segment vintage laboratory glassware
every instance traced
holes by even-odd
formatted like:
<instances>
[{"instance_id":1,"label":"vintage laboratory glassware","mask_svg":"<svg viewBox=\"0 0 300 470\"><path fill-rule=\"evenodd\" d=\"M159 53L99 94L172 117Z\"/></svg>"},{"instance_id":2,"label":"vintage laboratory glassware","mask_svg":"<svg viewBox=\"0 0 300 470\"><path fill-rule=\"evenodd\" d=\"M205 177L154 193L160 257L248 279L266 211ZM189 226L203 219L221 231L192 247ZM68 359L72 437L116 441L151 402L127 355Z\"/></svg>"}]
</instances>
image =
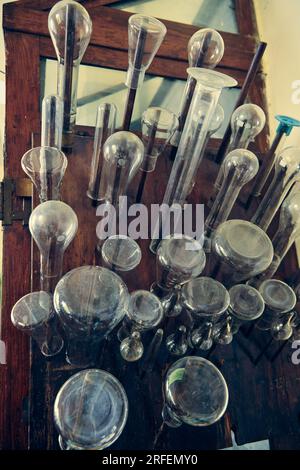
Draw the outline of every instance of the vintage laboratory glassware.
<instances>
[{"instance_id":1,"label":"vintage laboratory glassware","mask_svg":"<svg viewBox=\"0 0 300 470\"><path fill-rule=\"evenodd\" d=\"M279 280L271 279L263 282L259 287L259 291L263 298L265 303L265 310L263 315L258 322L256 326L261 330L270 330L273 322L278 320L285 314L291 313L295 307L297 300L294 291L285 283Z\"/></svg>"},{"instance_id":2,"label":"vintage laboratory glassware","mask_svg":"<svg viewBox=\"0 0 300 470\"><path fill-rule=\"evenodd\" d=\"M42 118L41 141L41 147L54 147L61 151L62 143L63 115L63 108L64 110L63 100L57 95L48 95L43 99L42 106Z\"/></svg>"},{"instance_id":3,"label":"vintage laboratory glassware","mask_svg":"<svg viewBox=\"0 0 300 470\"><path fill-rule=\"evenodd\" d=\"M290 147L283 150L276 159L275 166L275 174L273 180L268 189L261 203L251 221L266 231L271 223L278 210L292 186L295 182L300 181L300 148L296 147Z\"/></svg>"},{"instance_id":4,"label":"vintage laboratory glassware","mask_svg":"<svg viewBox=\"0 0 300 470\"><path fill-rule=\"evenodd\" d=\"M128 185L135 175L142 163L144 156L144 146L142 142L135 134L129 132L121 131L113 134L107 139L103 147L103 165L102 172L107 181L105 185L106 189L104 199L109 202L114 206L117 206L119 202L119 197L126 196Z\"/></svg>"},{"instance_id":5,"label":"vintage laboratory glassware","mask_svg":"<svg viewBox=\"0 0 300 470\"><path fill-rule=\"evenodd\" d=\"M30 293L24 296L15 304L11 312L11 320L14 326L19 330L29 335L35 340L44 356L49 357L56 355L62 350L64 343L62 338L58 332L57 327L54 308L53 307L52 296L48 293L43 291Z\"/></svg>"},{"instance_id":6,"label":"vintage laboratory glassware","mask_svg":"<svg viewBox=\"0 0 300 470\"><path fill-rule=\"evenodd\" d=\"M232 318L230 315L226 315L228 316L223 320L225 321L220 322L220 325L217 330L214 334L214 342L221 345L225 346L231 344L233 340L232 322L233 324Z\"/></svg>"},{"instance_id":7,"label":"vintage laboratory glassware","mask_svg":"<svg viewBox=\"0 0 300 470\"><path fill-rule=\"evenodd\" d=\"M247 221L241 220L231 220L223 223L216 230L212 239L212 247L217 259L221 264L221 269L222 281L226 286L231 287L236 284L246 281L266 270L272 261L274 253L272 242L264 231L259 227Z\"/></svg>"},{"instance_id":8,"label":"vintage laboratory glassware","mask_svg":"<svg viewBox=\"0 0 300 470\"><path fill-rule=\"evenodd\" d=\"M181 291L181 304L192 316L194 323L192 331L190 332L189 341L191 346L204 350L208 350L212 347L214 340L214 335L218 329L216 325L224 318L230 302L229 294L226 288L221 283L211 278L203 277L192 280L184 286Z\"/></svg>"},{"instance_id":9,"label":"vintage laboratory glassware","mask_svg":"<svg viewBox=\"0 0 300 470\"><path fill-rule=\"evenodd\" d=\"M223 175L223 180L222 185L211 210L205 222L205 248L208 249L210 244L209 242L212 235L219 225L227 220L242 188L255 177L259 169L259 162L256 156L250 151L243 149L237 149L239 150L234 150L228 154L224 162Z\"/></svg>"},{"instance_id":10,"label":"vintage laboratory glassware","mask_svg":"<svg viewBox=\"0 0 300 470\"><path fill-rule=\"evenodd\" d=\"M279 124L276 131L276 135L270 149L263 159L259 174L256 179L252 194L249 201L249 205L250 205L252 198L260 196L261 193L274 166L275 162L275 157L280 148L284 148L284 139L290 135L294 127L300 127L300 121L287 116L281 115L274 116L279 122Z\"/></svg>"},{"instance_id":11,"label":"vintage laboratory glassware","mask_svg":"<svg viewBox=\"0 0 300 470\"><path fill-rule=\"evenodd\" d=\"M166 34L167 30L164 24L155 18L149 16L138 14L130 16L128 23L128 53L129 63L125 85L128 89L127 102L126 102L124 118L122 127L124 131L129 131L133 111L137 88L141 86L144 80L145 72L150 66Z\"/></svg>"},{"instance_id":12,"label":"vintage laboratory glassware","mask_svg":"<svg viewBox=\"0 0 300 470\"><path fill-rule=\"evenodd\" d=\"M126 281L127 273L132 271L140 264L142 257L142 252L137 242L129 237L120 235L114 235L105 240L101 248L101 253L103 266L117 273Z\"/></svg>"},{"instance_id":13,"label":"vintage laboratory glassware","mask_svg":"<svg viewBox=\"0 0 300 470\"><path fill-rule=\"evenodd\" d=\"M65 251L76 235L78 228L78 220L76 215L72 208L66 204L60 201L48 201L41 204L34 209L29 220L29 228L32 236L40 252L40 289L52 293L53 293L56 285L62 275L63 258Z\"/></svg>"},{"instance_id":14,"label":"vintage laboratory glassware","mask_svg":"<svg viewBox=\"0 0 300 470\"><path fill-rule=\"evenodd\" d=\"M105 371L98 369L89 369L77 373L64 383L57 394L54 405L54 420L59 436L59 445L62 450L102 450L112 445L120 436L126 424L128 413L128 401L126 393L123 387L116 377Z\"/></svg>"},{"instance_id":15,"label":"vintage laboratory glassware","mask_svg":"<svg viewBox=\"0 0 300 470\"><path fill-rule=\"evenodd\" d=\"M195 68L188 68L188 74L197 81L196 87L189 111L176 156L172 169L163 201L163 203L171 206L174 204L184 204L194 182L201 160L203 146L207 143L207 135L209 131L212 118L216 109L221 92L224 87L234 87L237 83L235 80L223 74L210 70ZM155 236L152 241L150 246L152 252L156 252L159 245L162 219L160 213L155 232Z\"/></svg>"},{"instance_id":16,"label":"vintage laboratory glassware","mask_svg":"<svg viewBox=\"0 0 300 470\"><path fill-rule=\"evenodd\" d=\"M159 351L161 347L164 335L164 330L160 328L156 330L144 356L144 358L140 367L140 371L141 377L143 377L147 374L151 373L155 364Z\"/></svg>"},{"instance_id":17,"label":"vintage laboratory glassware","mask_svg":"<svg viewBox=\"0 0 300 470\"><path fill-rule=\"evenodd\" d=\"M160 300L153 294L147 291L140 290L132 293L130 305L123 323L121 330L129 332L129 336L124 338L120 345L120 351L123 358L127 361L131 362L139 360L142 357L144 348L141 339L141 332L153 329L162 321L163 315L163 309ZM123 336L119 329L119 338Z\"/></svg>"},{"instance_id":18,"label":"vintage laboratory glassware","mask_svg":"<svg viewBox=\"0 0 300 470\"><path fill-rule=\"evenodd\" d=\"M265 125L266 119L264 111L259 106L251 104L244 104L236 109L232 115L231 122L231 139L226 154L227 155L235 149L248 149L249 146L262 131ZM214 199L222 185L224 173L224 167L222 164L214 185L214 194L211 199Z\"/></svg>"},{"instance_id":19,"label":"vintage laboratory glassware","mask_svg":"<svg viewBox=\"0 0 300 470\"><path fill-rule=\"evenodd\" d=\"M209 28L205 28L196 32L190 39L188 45L188 57L189 67L193 67L210 69L214 69L219 64L223 57L224 53L224 42L222 36L215 30ZM179 117L179 126L177 131L172 140L172 145L174 145L175 153L179 144L182 132L184 128L188 113L195 90L198 81L193 77L189 76L186 84L180 108Z\"/></svg>"},{"instance_id":20,"label":"vintage laboratory glassware","mask_svg":"<svg viewBox=\"0 0 300 470\"><path fill-rule=\"evenodd\" d=\"M26 152L23 156L21 161L22 169L32 181L39 196L40 202L44 202L50 200L60 200L60 187L68 164L67 159L63 152L56 148L50 147L36 147Z\"/></svg>"},{"instance_id":21,"label":"vintage laboratory glassware","mask_svg":"<svg viewBox=\"0 0 300 470\"><path fill-rule=\"evenodd\" d=\"M171 290L180 285L183 285L191 279L199 276L202 272L205 266L206 261L206 257L201 245L199 242L187 236L173 235L162 241L157 252L156 261L156 284L161 288L165 290Z\"/></svg>"},{"instance_id":22,"label":"vintage laboratory glassware","mask_svg":"<svg viewBox=\"0 0 300 470\"><path fill-rule=\"evenodd\" d=\"M166 341L166 345L167 349L171 355L178 356L183 356L186 354L188 347L187 330L186 326L182 325L176 329L175 333L172 334L167 337Z\"/></svg>"},{"instance_id":23,"label":"vintage laboratory glassware","mask_svg":"<svg viewBox=\"0 0 300 470\"><path fill-rule=\"evenodd\" d=\"M66 274L57 284L54 295L54 307L64 327L67 344L66 358L70 364L83 367L93 364L96 360L101 341L109 335L113 328L121 322L128 309L130 298L127 287L119 276L106 268L95 266L85 266L75 269Z\"/></svg>"},{"instance_id":24,"label":"vintage laboratory glassware","mask_svg":"<svg viewBox=\"0 0 300 470\"><path fill-rule=\"evenodd\" d=\"M291 312L281 316L271 324L271 334L273 338L277 341L286 341L290 339L293 335L294 331L294 321L296 316L296 312Z\"/></svg>"},{"instance_id":25,"label":"vintage laboratory glassware","mask_svg":"<svg viewBox=\"0 0 300 470\"><path fill-rule=\"evenodd\" d=\"M106 189L105 186L107 184L108 176L102 173L103 158L102 154L103 146L107 139L109 137L114 133L115 129L117 109L115 105L110 103L103 103L98 106L97 113L92 160L91 165L89 186L88 188L87 195L90 199L98 201L105 198Z\"/></svg>"},{"instance_id":26,"label":"vintage laboratory glassware","mask_svg":"<svg viewBox=\"0 0 300 470\"><path fill-rule=\"evenodd\" d=\"M293 244L300 235L300 192L291 192L282 205L280 215L279 227L272 240L274 250L274 254L272 262L266 271L265 271L255 278L250 281L251 285L257 286L267 279L271 279L277 271L281 263Z\"/></svg>"},{"instance_id":27,"label":"vintage laboratory glassware","mask_svg":"<svg viewBox=\"0 0 300 470\"><path fill-rule=\"evenodd\" d=\"M166 109L157 107L148 108L143 114L141 122L142 126L142 137L145 149L145 154L140 170L142 173L137 192L136 203L140 203L141 202L144 189L148 173L155 170L158 157L162 154L178 126L178 120L176 115Z\"/></svg>"},{"instance_id":28,"label":"vintage laboratory glassware","mask_svg":"<svg viewBox=\"0 0 300 470\"><path fill-rule=\"evenodd\" d=\"M259 292L254 288L248 285L241 284L232 287L229 291L230 300L230 304L228 310L228 314L232 317L232 323L231 327L233 335L237 333L242 325L256 320L261 317L263 313L265 308L265 304L263 298Z\"/></svg>"},{"instance_id":29,"label":"vintage laboratory glassware","mask_svg":"<svg viewBox=\"0 0 300 470\"><path fill-rule=\"evenodd\" d=\"M183 424L202 427L212 425L221 419L227 409L228 401L228 390L226 382L220 371L210 362L203 358L194 356L181 358L168 369L164 382L164 394L165 402L162 415L164 421L168 426L176 428Z\"/></svg>"},{"instance_id":30,"label":"vintage laboratory glassware","mask_svg":"<svg viewBox=\"0 0 300 470\"><path fill-rule=\"evenodd\" d=\"M67 145L72 142L71 134L75 125L77 108L77 93L79 68L81 61L89 43L92 31L92 23L88 13L84 7L77 2L70 0L63 0L56 3L50 11L48 19L48 26L50 34L56 53L58 61L57 94L63 99L64 106L63 133L70 136L63 143Z\"/></svg>"}]
</instances>

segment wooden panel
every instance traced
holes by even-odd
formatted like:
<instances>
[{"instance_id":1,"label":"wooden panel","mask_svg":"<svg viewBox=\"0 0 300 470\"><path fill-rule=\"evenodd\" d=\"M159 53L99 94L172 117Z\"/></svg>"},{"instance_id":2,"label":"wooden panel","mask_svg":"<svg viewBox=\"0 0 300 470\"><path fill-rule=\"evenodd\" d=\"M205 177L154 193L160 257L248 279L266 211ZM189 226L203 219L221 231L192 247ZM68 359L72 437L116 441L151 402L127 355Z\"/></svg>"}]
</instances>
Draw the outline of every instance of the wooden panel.
<instances>
[{"instance_id":1,"label":"wooden panel","mask_svg":"<svg viewBox=\"0 0 300 470\"><path fill-rule=\"evenodd\" d=\"M105 47L95 46L89 46L83 58L82 64L103 67L120 70L127 70L128 64L128 51L114 50ZM188 61L176 61L164 58L156 57L147 73L147 74L164 77L186 80L187 76ZM41 56L52 59L56 59L56 56L51 39L44 37L40 37L40 50ZM246 74L246 72L221 66L216 69L233 77L238 81L238 85L241 87L244 81Z\"/></svg>"},{"instance_id":2,"label":"wooden panel","mask_svg":"<svg viewBox=\"0 0 300 470\"><path fill-rule=\"evenodd\" d=\"M93 22L93 32L91 40L91 44L101 46L127 51L128 47L128 23L129 13L106 7L100 7L95 11L91 11L91 15ZM29 9L16 8L13 4L7 4L4 9L4 15L3 24L5 29L9 29L48 36L47 20L48 16L47 12L29 10ZM187 45L190 38L199 28L196 27L168 21L164 21L168 29L167 35L161 47L158 52L157 56L163 58L186 61L187 51ZM225 54L222 62L222 66L247 71L253 56L255 45L255 41L251 38L236 35L229 33L222 33L225 43Z\"/></svg>"},{"instance_id":3,"label":"wooden panel","mask_svg":"<svg viewBox=\"0 0 300 470\"><path fill-rule=\"evenodd\" d=\"M19 0L18 3L19 6L40 10L48 10L52 8L57 2L57 0ZM114 3L120 2L120 0L78 0L79 3L82 3L85 7L92 8L96 8L100 6L113 4Z\"/></svg>"},{"instance_id":4,"label":"wooden panel","mask_svg":"<svg viewBox=\"0 0 300 470\"><path fill-rule=\"evenodd\" d=\"M257 27L255 10L254 5L252 0L235 0L235 12L239 29L240 34L256 37L258 33Z\"/></svg>"},{"instance_id":5,"label":"wooden panel","mask_svg":"<svg viewBox=\"0 0 300 470\"><path fill-rule=\"evenodd\" d=\"M26 418L28 393L30 360L28 339L14 328L10 320L11 309L16 301L30 291L31 275L30 276L31 248L29 232L19 222L15 222L13 226L4 228L3 249L3 299L1 319L1 336L7 347L7 366L0 366L1 384L0 417L0 446L7 449L27 449L28 440ZM5 176L15 178L19 176L24 176L20 163L21 157L31 146L31 131L39 129L39 54L38 43L33 36L16 33L5 33L5 40L7 52L6 111L6 135Z\"/></svg>"}]
</instances>

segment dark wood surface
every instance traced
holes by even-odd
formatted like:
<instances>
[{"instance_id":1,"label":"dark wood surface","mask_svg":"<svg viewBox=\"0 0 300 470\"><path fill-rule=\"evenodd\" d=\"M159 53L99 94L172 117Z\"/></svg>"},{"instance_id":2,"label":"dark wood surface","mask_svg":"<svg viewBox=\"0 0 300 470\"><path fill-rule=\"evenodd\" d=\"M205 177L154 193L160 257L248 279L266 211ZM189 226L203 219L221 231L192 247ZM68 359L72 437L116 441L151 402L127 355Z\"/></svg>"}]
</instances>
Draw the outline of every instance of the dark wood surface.
<instances>
[{"instance_id":1,"label":"dark wood surface","mask_svg":"<svg viewBox=\"0 0 300 470\"><path fill-rule=\"evenodd\" d=\"M300 410L300 385L297 375L299 367L292 365L290 345L272 344L264 351L270 339L268 334L261 333L254 329L250 335L239 333L232 345L224 347L219 346L204 355L220 368L229 385L230 400L227 414L218 424L206 429L198 429L185 426L178 429L161 428L162 390L162 380L168 365L177 359L168 354L163 344L152 373L142 379L139 372L139 363L129 364L123 361L119 352L119 343L114 332L102 347L96 365L116 375L125 387L129 401L129 419L123 434L112 448L134 450L187 450L220 449L231 445L230 428L235 431L238 445L270 438L274 448L281 448L280 436L284 437L282 447L288 446L287 434L291 436L291 446L300 448L299 414ZM100 263L95 254L97 216L93 206L86 195L92 147L92 137L77 137L73 152L67 156L69 163L63 186L63 200L72 206L79 218L79 229L78 234L65 255L64 272L82 265ZM53 424L52 414L55 397L60 387L77 369L66 364L63 354L47 362L33 344L32 381L30 404L30 441L32 449L58 449L57 434ZM144 194L144 202L147 206L162 199L171 165L167 153L159 159L156 173L149 174ZM142 262L129 279L129 290L148 289L155 278L155 258L148 249L148 240L139 242L143 253ZM200 168L195 189L190 200L198 203L207 201L218 166L207 157ZM246 215L241 205L237 204L231 217L249 219L251 212ZM164 326L166 336L173 331L178 321L185 321L184 316L179 320L170 320ZM38 286L38 256L34 265L34 285ZM129 194L133 195L136 189L137 177L130 188ZM146 347L152 336L149 332L144 338Z\"/></svg>"}]
</instances>

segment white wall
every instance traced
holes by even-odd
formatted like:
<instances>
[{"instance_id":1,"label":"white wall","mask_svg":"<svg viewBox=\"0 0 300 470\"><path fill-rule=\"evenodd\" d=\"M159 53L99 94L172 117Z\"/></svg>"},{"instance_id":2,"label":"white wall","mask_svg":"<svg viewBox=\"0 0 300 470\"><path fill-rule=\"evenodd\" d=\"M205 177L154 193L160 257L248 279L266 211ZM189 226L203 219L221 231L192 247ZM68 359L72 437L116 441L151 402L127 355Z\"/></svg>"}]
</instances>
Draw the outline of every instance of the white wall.
<instances>
[{"instance_id":1,"label":"white wall","mask_svg":"<svg viewBox=\"0 0 300 470\"><path fill-rule=\"evenodd\" d=\"M267 89L272 137L275 132L277 125L277 121L272 118L276 114L287 114L300 120L300 103L295 105L292 101L293 90L292 85L296 80L300 80L300 54L299 50L300 40L300 0L254 0L256 9L260 38L269 44L268 45L265 55L264 65L267 76ZM289 145L300 145L300 130L295 129L287 141Z\"/></svg>"}]
</instances>

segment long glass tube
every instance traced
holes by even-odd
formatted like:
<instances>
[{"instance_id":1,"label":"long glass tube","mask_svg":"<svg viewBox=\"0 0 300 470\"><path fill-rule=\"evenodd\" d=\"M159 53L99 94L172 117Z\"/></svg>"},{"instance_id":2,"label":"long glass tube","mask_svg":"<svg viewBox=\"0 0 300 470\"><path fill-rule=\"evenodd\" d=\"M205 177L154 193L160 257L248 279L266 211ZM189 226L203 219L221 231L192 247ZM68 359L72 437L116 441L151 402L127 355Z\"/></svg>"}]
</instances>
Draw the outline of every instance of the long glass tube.
<instances>
[{"instance_id":1,"label":"long glass tube","mask_svg":"<svg viewBox=\"0 0 300 470\"><path fill-rule=\"evenodd\" d=\"M232 128L231 138L226 155L227 155L232 151L236 149L247 149L254 140L262 131L265 125L266 119L265 114L259 106L251 104L245 104L236 109L232 115L231 122L231 130ZM224 171L223 165L221 167L214 185L214 197L222 186Z\"/></svg>"},{"instance_id":2,"label":"long glass tube","mask_svg":"<svg viewBox=\"0 0 300 470\"><path fill-rule=\"evenodd\" d=\"M224 176L223 183L213 206L205 222L205 238L207 243L212 234L220 224L226 221L241 190L245 185L255 177L259 169L259 162L256 156L251 151L240 149L231 152L226 158L226 163L224 167Z\"/></svg>"},{"instance_id":3,"label":"long glass tube","mask_svg":"<svg viewBox=\"0 0 300 470\"><path fill-rule=\"evenodd\" d=\"M103 146L109 136L110 137L115 131L116 116L117 110L115 104L105 103L98 106L97 112L95 132L94 141L93 154L90 173L90 178L87 196L92 199L99 201L105 198L106 186L108 175L102 174L103 158L102 152Z\"/></svg>"},{"instance_id":4,"label":"long glass tube","mask_svg":"<svg viewBox=\"0 0 300 470\"><path fill-rule=\"evenodd\" d=\"M78 219L73 209L63 202L57 201L48 201L34 208L29 220L29 227L31 234L39 249L40 253L40 289L47 292L53 293L56 285L62 274L62 267L64 252L72 241L76 234L78 227Z\"/></svg>"},{"instance_id":5,"label":"long glass tube","mask_svg":"<svg viewBox=\"0 0 300 470\"><path fill-rule=\"evenodd\" d=\"M64 134L72 134L76 119L78 79L79 67L83 56L89 43L92 31L92 23L88 13L84 7L75 1L69 0L62 0L54 5L49 14L48 21L48 26L51 37L58 59L58 95L63 99L64 105L64 115L63 130ZM69 144L68 139L64 143Z\"/></svg>"},{"instance_id":6,"label":"long glass tube","mask_svg":"<svg viewBox=\"0 0 300 470\"><path fill-rule=\"evenodd\" d=\"M64 106L61 98L57 95L49 95L44 98L42 104L42 119L41 142L41 147L53 147L61 150L62 144L63 113Z\"/></svg>"},{"instance_id":7,"label":"long glass tube","mask_svg":"<svg viewBox=\"0 0 300 470\"><path fill-rule=\"evenodd\" d=\"M265 231L267 230L287 194L295 182L300 181L300 148L296 147L289 147L282 151L276 160L275 167L275 174L273 180L258 209L252 219L251 222L259 226Z\"/></svg>"},{"instance_id":8,"label":"long glass tube","mask_svg":"<svg viewBox=\"0 0 300 470\"><path fill-rule=\"evenodd\" d=\"M291 193L284 202L281 209L279 227L272 241L274 249L274 256L271 264L267 270L257 277L250 281L251 285L260 285L264 280L272 278L277 271L281 263L288 252L292 245L300 235L300 192L295 193Z\"/></svg>"},{"instance_id":9,"label":"long glass tube","mask_svg":"<svg viewBox=\"0 0 300 470\"><path fill-rule=\"evenodd\" d=\"M184 203L192 185L197 171L201 162L202 149L205 144L213 115L216 109L221 92L224 87L231 87L236 86L237 82L232 78L214 71L210 70L195 68L188 68L188 74L196 80L197 84L184 129L175 160L164 197L163 203L170 206L175 203L182 204ZM152 240L150 247L151 251L155 253L159 242L159 238ZM161 221L159 219L158 232L154 234L158 237L161 230Z\"/></svg>"}]
</instances>

